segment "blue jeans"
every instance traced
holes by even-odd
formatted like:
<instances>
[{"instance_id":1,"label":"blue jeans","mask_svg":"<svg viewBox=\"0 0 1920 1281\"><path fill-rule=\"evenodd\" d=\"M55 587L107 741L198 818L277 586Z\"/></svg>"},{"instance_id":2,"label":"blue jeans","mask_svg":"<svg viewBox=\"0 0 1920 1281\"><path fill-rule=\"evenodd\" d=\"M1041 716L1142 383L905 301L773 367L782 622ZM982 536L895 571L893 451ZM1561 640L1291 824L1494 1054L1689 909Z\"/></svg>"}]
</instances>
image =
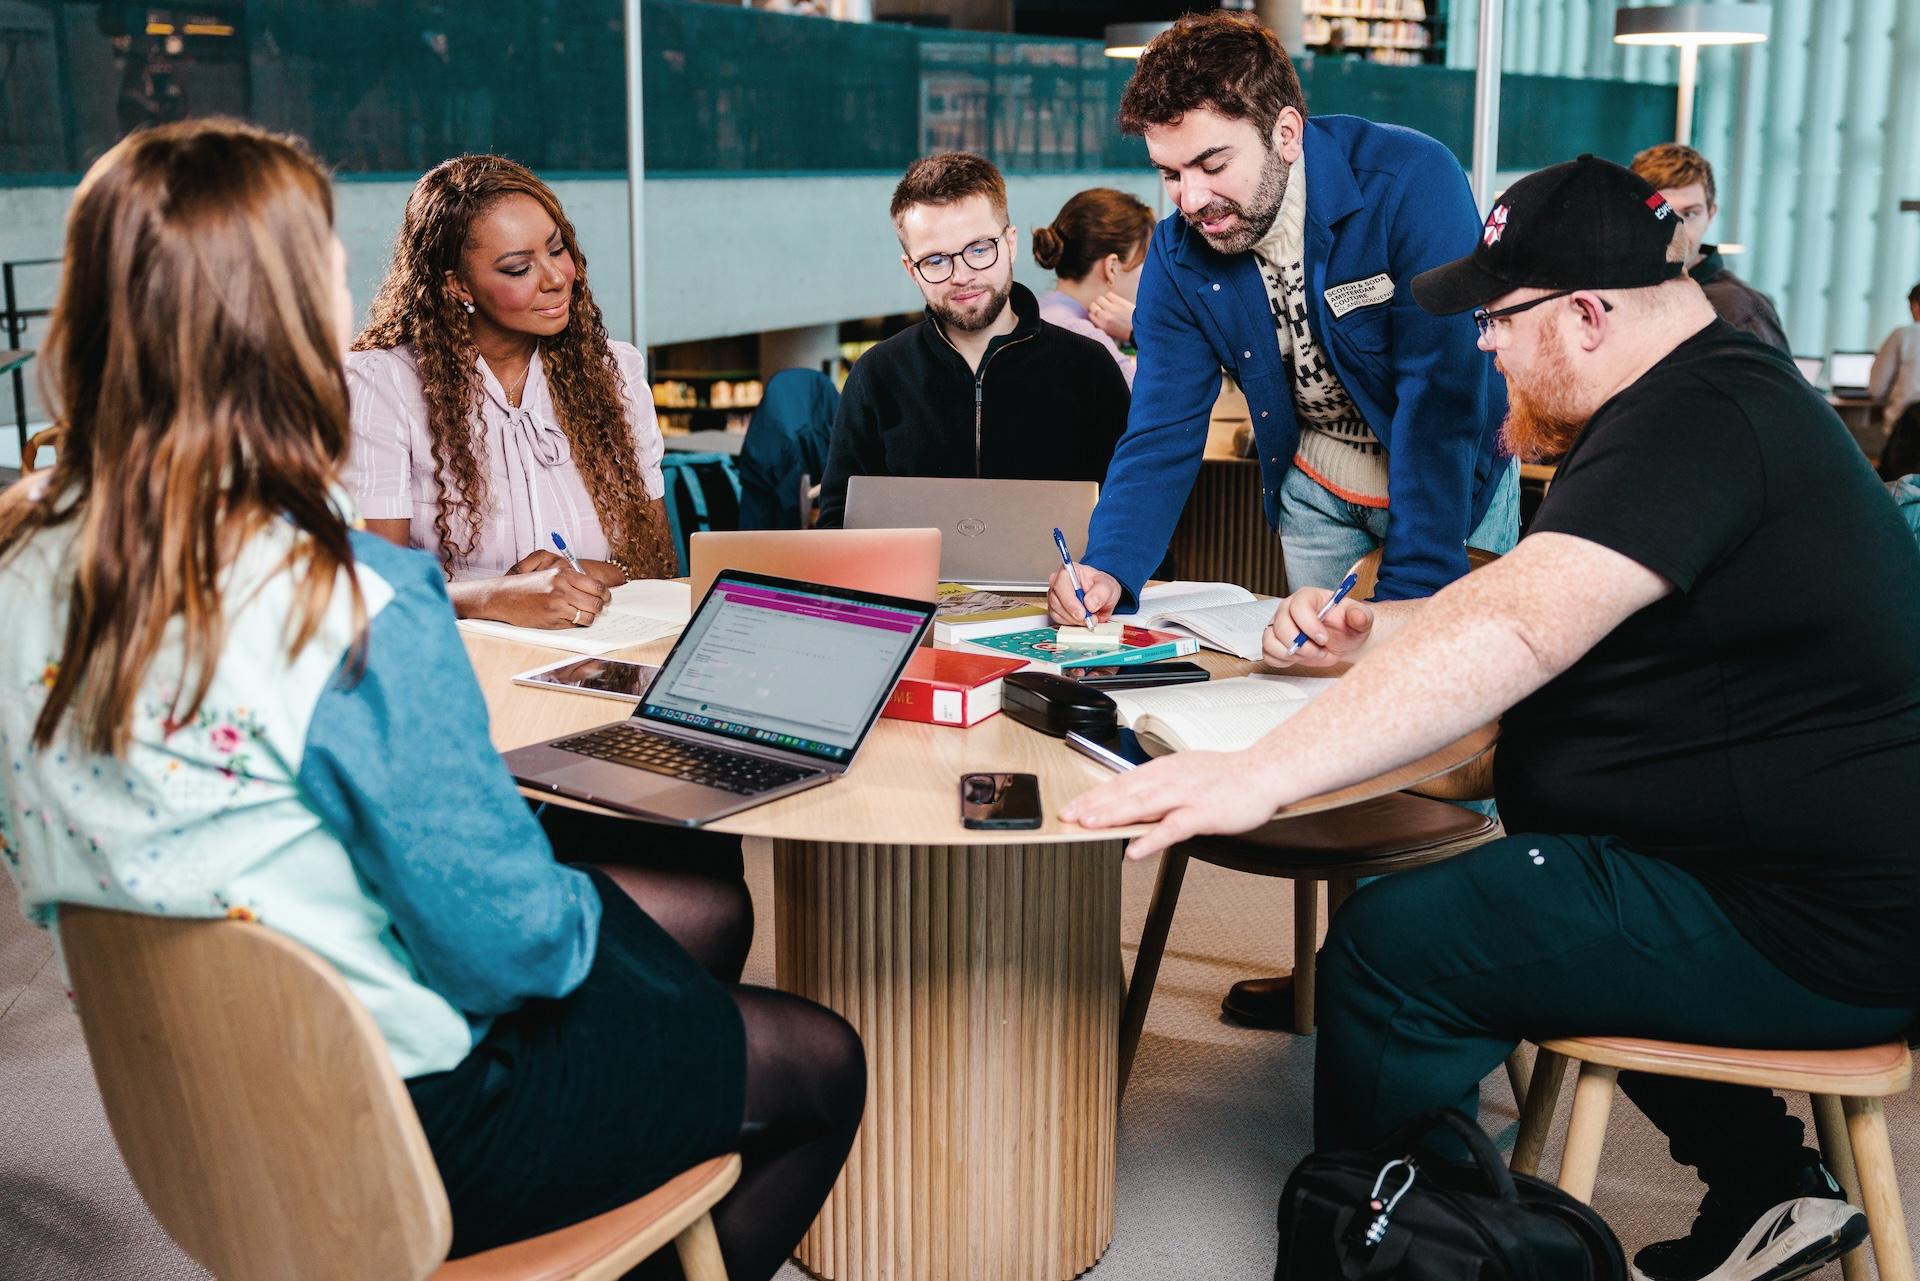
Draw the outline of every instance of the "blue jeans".
<instances>
[{"instance_id":1,"label":"blue jeans","mask_svg":"<svg viewBox=\"0 0 1920 1281\"><path fill-rule=\"evenodd\" d=\"M1288 471L1280 490L1280 535L1289 592L1308 586L1336 587L1354 562L1386 542L1388 510L1351 503L1325 489L1296 466ZM1511 550L1518 539L1519 499L1518 464L1510 461L1484 517L1465 540L1468 545L1501 554Z\"/></svg>"}]
</instances>

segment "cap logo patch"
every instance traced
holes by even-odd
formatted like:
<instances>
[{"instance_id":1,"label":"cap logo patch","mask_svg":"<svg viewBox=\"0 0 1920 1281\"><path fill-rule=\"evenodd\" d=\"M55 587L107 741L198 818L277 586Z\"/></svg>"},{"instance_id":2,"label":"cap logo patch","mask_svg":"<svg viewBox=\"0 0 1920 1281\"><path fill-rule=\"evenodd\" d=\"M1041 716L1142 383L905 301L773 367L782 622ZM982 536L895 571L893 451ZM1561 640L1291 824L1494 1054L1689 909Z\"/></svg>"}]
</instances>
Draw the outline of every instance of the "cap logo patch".
<instances>
[{"instance_id":1,"label":"cap logo patch","mask_svg":"<svg viewBox=\"0 0 1920 1281\"><path fill-rule=\"evenodd\" d=\"M1672 212L1672 208L1664 197L1656 191L1646 199L1645 204L1653 213L1657 220L1665 220Z\"/></svg>"},{"instance_id":2,"label":"cap logo patch","mask_svg":"<svg viewBox=\"0 0 1920 1281\"><path fill-rule=\"evenodd\" d=\"M1500 239L1508 222L1509 211L1507 205L1501 204L1495 206L1487 218L1483 233L1483 244L1488 247L1495 245Z\"/></svg>"}]
</instances>

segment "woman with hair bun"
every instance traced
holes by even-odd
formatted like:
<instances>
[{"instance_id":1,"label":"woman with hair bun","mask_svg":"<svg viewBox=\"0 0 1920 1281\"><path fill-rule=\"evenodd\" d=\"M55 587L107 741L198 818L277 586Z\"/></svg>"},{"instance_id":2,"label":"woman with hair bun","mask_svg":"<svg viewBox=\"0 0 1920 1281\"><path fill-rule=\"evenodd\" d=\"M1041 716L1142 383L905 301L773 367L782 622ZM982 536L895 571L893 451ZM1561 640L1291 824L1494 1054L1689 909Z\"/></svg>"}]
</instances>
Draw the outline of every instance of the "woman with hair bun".
<instances>
[{"instance_id":1,"label":"woman with hair bun","mask_svg":"<svg viewBox=\"0 0 1920 1281\"><path fill-rule=\"evenodd\" d=\"M1033 257L1038 266L1057 272L1058 286L1038 300L1043 320L1097 340L1110 351L1131 388L1136 360L1121 353L1119 343L1131 342L1134 302L1154 220L1151 210L1136 197L1112 188L1094 188L1076 194L1063 206L1052 225L1040 227L1032 233Z\"/></svg>"}]
</instances>

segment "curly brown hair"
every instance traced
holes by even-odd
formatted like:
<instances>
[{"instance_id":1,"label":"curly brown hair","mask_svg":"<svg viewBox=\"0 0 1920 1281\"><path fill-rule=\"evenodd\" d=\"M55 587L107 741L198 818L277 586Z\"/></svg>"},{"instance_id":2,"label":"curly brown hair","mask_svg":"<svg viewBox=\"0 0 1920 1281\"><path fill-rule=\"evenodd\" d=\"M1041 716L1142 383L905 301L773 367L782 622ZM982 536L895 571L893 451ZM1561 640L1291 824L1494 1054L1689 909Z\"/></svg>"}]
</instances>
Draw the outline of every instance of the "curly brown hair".
<instances>
[{"instance_id":1,"label":"curly brown hair","mask_svg":"<svg viewBox=\"0 0 1920 1281\"><path fill-rule=\"evenodd\" d=\"M1284 107L1293 107L1304 120L1308 111L1297 72L1274 33L1251 19L1219 11L1185 15L1147 45L1124 92L1117 120L1121 133L1138 136L1151 127L1176 124L1188 111L1204 107L1230 119L1251 121L1263 139L1270 137Z\"/></svg>"},{"instance_id":2,"label":"curly brown hair","mask_svg":"<svg viewBox=\"0 0 1920 1281\"><path fill-rule=\"evenodd\" d=\"M573 227L552 190L526 167L496 155L466 155L447 160L422 176L409 198L390 267L374 299L368 324L352 345L356 351L412 345L421 377L439 492L435 523L443 566L450 576L455 557L472 555L490 498L473 422L484 392L469 315L446 288L446 276L459 268L473 225L502 199L519 193L534 198L553 220L576 269L569 324L560 334L540 339L540 354L561 424L612 552L634 577L670 577L679 571L663 515L649 497L629 428L618 368ZM463 529L454 535L456 512Z\"/></svg>"}]
</instances>

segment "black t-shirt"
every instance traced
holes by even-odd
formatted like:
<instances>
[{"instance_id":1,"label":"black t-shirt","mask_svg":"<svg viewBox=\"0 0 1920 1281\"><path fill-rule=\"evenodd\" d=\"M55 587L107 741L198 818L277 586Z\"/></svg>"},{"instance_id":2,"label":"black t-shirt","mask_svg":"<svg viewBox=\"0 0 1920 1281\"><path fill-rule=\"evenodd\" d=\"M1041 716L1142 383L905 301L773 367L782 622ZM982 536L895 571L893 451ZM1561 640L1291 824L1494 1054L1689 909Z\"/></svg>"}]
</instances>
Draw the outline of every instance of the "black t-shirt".
<instances>
[{"instance_id":1,"label":"black t-shirt","mask_svg":"<svg viewBox=\"0 0 1920 1281\"><path fill-rule=\"evenodd\" d=\"M1785 357L1717 319L1605 404L1568 453L1530 528L1603 544L1664 576L1677 590L1626 620L1569 669L1508 712L1496 761L1497 798L1509 831L1611 835L1697 875L1745 937L1790 975L1826 995L1863 1004L1904 1005L1920 1000L1920 551L1841 422Z\"/></svg>"}]
</instances>

